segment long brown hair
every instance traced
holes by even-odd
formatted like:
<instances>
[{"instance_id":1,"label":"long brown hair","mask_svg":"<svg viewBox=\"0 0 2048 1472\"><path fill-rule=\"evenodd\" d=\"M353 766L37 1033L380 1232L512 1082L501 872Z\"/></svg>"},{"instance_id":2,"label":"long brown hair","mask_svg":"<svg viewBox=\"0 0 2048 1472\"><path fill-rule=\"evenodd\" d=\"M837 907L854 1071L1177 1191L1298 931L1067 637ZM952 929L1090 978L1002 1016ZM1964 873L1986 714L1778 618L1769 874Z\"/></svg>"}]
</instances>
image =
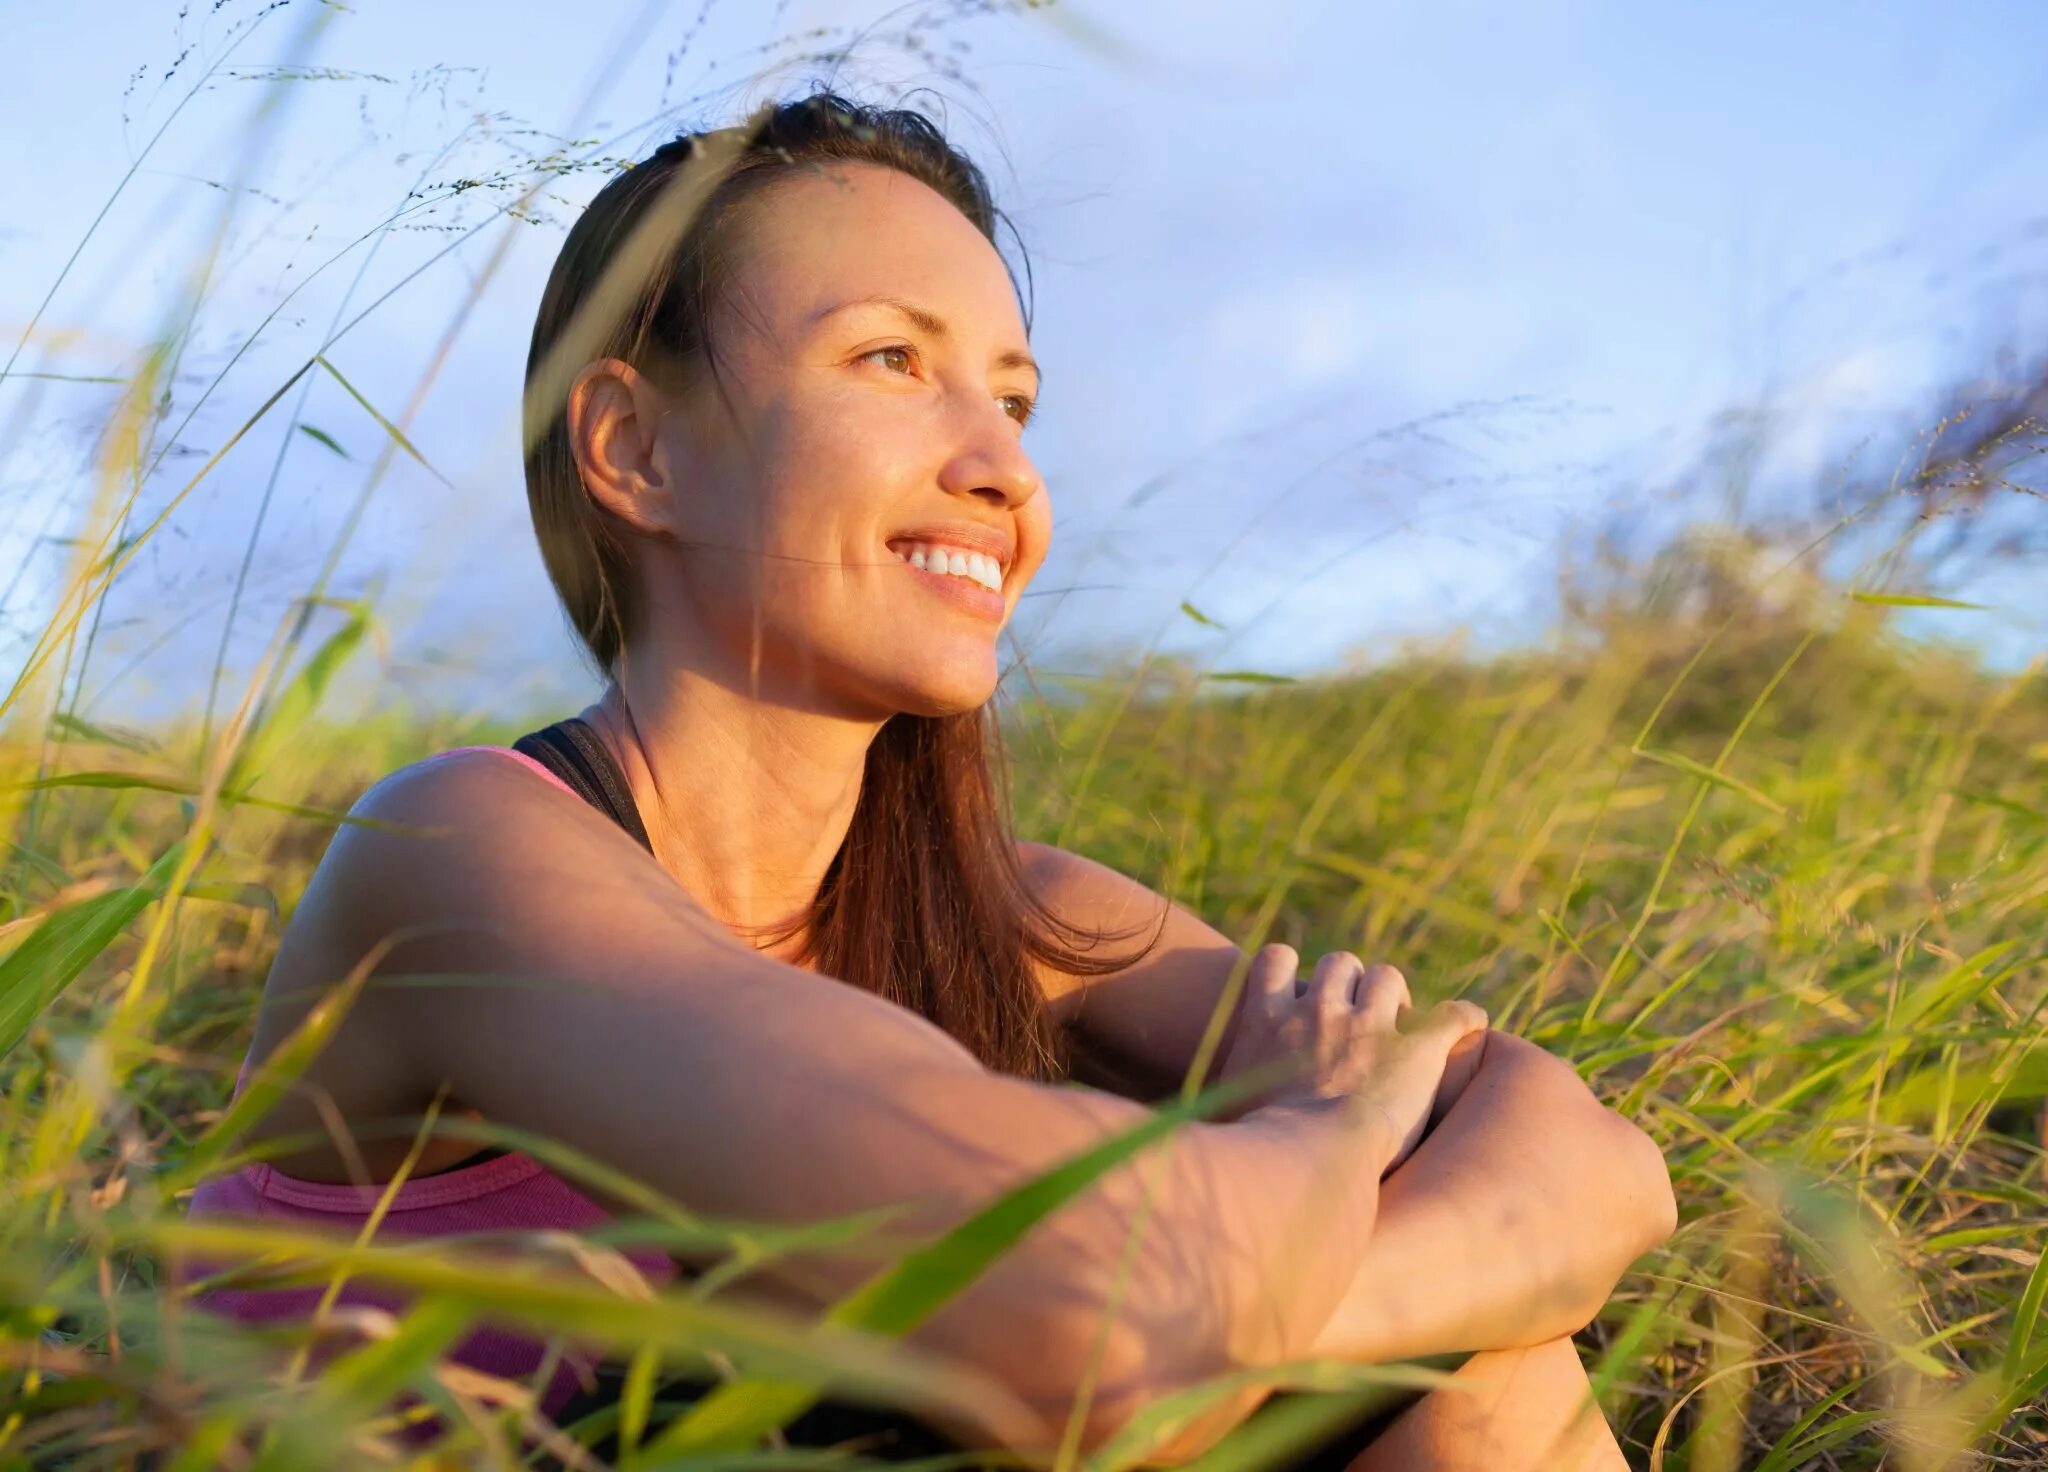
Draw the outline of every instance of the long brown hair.
<instances>
[{"instance_id":1,"label":"long brown hair","mask_svg":"<svg viewBox=\"0 0 2048 1472\"><path fill-rule=\"evenodd\" d=\"M607 678L615 678L625 638L643 612L626 549L627 530L587 494L573 458L566 419L567 383L592 358L617 357L665 385L681 387L716 369L708 328L709 309L731 269L741 209L764 186L798 168L834 161L864 161L902 171L952 201L993 244L999 215L982 172L920 113L861 106L822 89L803 99L765 106L740 126L676 137L601 188L567 235L542 297L527 365L524 419L528 497L544 563L585 650ZM804 932L802 958L822 972L918 1012L949 1033L992 1070L1042 1080L1066 1078L1073 1063L1072 1044L1047 1016L1033 961L1079 977L1122 969L1154 948L1165 923L1133 954L1095 954L1108 935L1069 924L1050 911L1027 886L1012 835L999 726L988 706L948 717L894 716L869 747L855 813L811 907L785 935Z\"/></svg>"}]
</instances>

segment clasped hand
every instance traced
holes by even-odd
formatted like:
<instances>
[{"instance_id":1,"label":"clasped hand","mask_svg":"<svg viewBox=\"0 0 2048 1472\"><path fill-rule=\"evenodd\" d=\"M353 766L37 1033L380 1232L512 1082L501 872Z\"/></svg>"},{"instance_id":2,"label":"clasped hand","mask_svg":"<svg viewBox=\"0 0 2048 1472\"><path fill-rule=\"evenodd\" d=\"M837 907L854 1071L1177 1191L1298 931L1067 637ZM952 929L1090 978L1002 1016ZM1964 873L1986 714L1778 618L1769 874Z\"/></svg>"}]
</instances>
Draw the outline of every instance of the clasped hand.
<instances>
[{"instance_id":1,"label":"clasped hand","mask_svg":"<svg viewBox=\"0 0 2048 1472\"><path fill-rule=\"evenodd\" d=\"M1423 1013L1414 1008L1405 976L1390 964L1367 965L1355 954L1342 951L1324 954L1307 981L1299 979L1299 955L1292 947L1277 943L1261 947L1252 960L1232 1042L1217 1075L1225 1079L1260 1069L1281 1071L1280 1081L1245 1108L1324 1101L1348 1096L1380 1112L1387 1126L1382 1175L1400 1164L1453 1102L1478 1065L1488 1020L1485 1011L1467 1000L1447 1000Z\"/></svg>"}]
</instances>

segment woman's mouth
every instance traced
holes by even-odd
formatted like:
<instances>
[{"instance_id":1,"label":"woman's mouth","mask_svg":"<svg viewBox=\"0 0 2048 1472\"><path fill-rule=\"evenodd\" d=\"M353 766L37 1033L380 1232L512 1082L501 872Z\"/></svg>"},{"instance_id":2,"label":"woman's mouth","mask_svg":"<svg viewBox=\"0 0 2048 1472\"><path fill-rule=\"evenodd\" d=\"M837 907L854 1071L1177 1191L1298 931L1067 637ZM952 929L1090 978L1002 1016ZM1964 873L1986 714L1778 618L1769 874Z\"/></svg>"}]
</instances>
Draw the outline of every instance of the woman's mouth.
<instances>
[{"instance_id":1,"label":"woman's mouth","mask_svg":"<svg viewBox=\"0 0 2048 1472\"><path fill-rule=\"evenodd\" d=\"M890 549L916 576L919 582L971 613L1000 622L1007 610L1002 591L1002 570L996 559L985 553L934 542L893 542Z\"/></svg>"},{"instance_id":2,"label":"woman's mouth","mask_svg":"<svg viewBox=\"0 0 2048 1472\"><path fill-rule=\"evenodd\" d=\"M1002 570L996 559L986 553L940 543L914 542L892 543L892 549L900 559L919 569L955 577L964 577L990 590L1000 592L1002 581Z\"/></svg>"}]
</instances>

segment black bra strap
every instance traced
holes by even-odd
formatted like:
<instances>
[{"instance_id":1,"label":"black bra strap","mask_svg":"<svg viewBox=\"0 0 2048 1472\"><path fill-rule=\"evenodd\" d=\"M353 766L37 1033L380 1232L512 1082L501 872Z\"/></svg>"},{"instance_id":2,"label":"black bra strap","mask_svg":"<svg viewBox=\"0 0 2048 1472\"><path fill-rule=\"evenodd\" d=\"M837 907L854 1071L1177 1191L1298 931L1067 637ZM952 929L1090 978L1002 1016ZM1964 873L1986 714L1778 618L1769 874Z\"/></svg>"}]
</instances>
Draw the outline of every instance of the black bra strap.
<instances>
[{"instance_id":1,"label":"black bra strap","mask_svg":"<svg viewBox=\"0 0 2048 1472\"><path fill-rule=\"evenodd\" d=\"M590 803L610 817L651 854L652 847L626 780L614 759L584 721L572 716L520 737L511 748L541 763Z\"/></svg>"}]
</instances>

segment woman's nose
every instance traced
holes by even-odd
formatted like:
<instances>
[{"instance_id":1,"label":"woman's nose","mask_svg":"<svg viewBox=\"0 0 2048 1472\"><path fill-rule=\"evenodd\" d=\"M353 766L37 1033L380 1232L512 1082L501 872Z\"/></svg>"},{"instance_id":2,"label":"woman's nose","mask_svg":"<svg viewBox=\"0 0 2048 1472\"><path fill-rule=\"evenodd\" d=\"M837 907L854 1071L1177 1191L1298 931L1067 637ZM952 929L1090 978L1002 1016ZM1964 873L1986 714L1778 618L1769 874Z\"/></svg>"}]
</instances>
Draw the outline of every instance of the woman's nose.
<instances>
[{"instance_id":1,"label":"woman's nose","mask_svg":"<svg viewBox=\"0 0 2048 1472\"><path fill-rule=\"evenodd\" d=\"M987 418L978 417L941 473L941 487L950 494L975 496L1009 508L1019 506L1040 492L1044 483L1032 459L1017 439L1016 419L991 403Z\"/></svg>"}]
</instances>

